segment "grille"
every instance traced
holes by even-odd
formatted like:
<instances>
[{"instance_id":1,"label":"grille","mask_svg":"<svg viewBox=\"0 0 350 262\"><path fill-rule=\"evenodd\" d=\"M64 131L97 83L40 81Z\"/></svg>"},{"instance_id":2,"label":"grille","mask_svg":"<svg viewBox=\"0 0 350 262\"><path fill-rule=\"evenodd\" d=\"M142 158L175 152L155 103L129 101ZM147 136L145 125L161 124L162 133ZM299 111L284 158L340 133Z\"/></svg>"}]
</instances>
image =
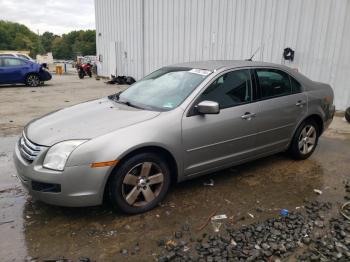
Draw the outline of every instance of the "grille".
<instances>
[{"instance_id":1,"label":"grille","mask_svg":"<svg viewBox=\"0 0 350 262\"><path fill-rule=\"evenodd\" d=\"M42 150L44 147L37 145L33 143L27 139L24 133L23 133L22 137L21 137L19 142L20 152L23 158L27 160L29 163L33 162Z\"/></svg>"}]
</instances>

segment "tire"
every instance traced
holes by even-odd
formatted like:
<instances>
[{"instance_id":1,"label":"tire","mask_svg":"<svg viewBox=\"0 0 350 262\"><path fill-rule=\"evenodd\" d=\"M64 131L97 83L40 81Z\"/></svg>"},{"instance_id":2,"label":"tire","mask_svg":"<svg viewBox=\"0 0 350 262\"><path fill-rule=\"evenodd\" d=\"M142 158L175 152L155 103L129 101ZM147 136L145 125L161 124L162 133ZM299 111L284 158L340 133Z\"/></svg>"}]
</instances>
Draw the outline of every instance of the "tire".
<instances>
[{"instance_id":1,"label":"tire","mask_svg":"<svg viewBox=\"0 0 350 262\"><path fill-rule=\"evenodd\" d=\"M88 71L88 75L91 79L92 75L92 72L90 71Z\"/></svg>"},{"instance_id":2,"label":"tire","mask_svg":"<svg viewBox=\"0 0 350 262\"><path fill-rule=\"evenodd\" d=\"M136 214L145 212L150 210L157 206L164 198L169 188L171 179L170 172L167 162L164 159L153 153L142 153L131 157L122 163L113 173L108 185L109 198L114 208L128 214Z\"/></svg>"},{"instance_id":3,"label":"tire","mask_svg":"<svg viewBox=\"0 0 350 262\"><path fill-rule=\"evenodd\" d=\"M80 79L83 79L84 77L84 72L80 71L79 71L78 75Z\"/></svg>"},{"instance_id":4,"label":"tire","mask_svg":"<svg viewBox=\"0 0 350 262\"><path fill-rule=\"evenodd\" d=\"M25 82L26 85L30 87L35 87L39 86L41 81L40 80L39 76L36 74L30 74L28 75L27 76Z\"/></svg>"},{"instance_id":5,"label":"tire","mask_svg":"<svg viewBox=\"0 0 350 262\"><path fill-rule=\"evenodd\" d=\"M350 124L350 107L346 109L345 114L345 118Z\"/></svg>"},{"instance_id":6,"label":"tire","mask_svg":"<svg viewBox=\"0 0 350 262\"><path fill-rule=\"evenodd\" d=\"M289 150L292 157L297 160L302 160L306 159L311 156L317 146L319 135L320 134L319 127L315 121L311 119L309 119L300 124L295 133L292 140Z\"/></svg>"}]
</instances>

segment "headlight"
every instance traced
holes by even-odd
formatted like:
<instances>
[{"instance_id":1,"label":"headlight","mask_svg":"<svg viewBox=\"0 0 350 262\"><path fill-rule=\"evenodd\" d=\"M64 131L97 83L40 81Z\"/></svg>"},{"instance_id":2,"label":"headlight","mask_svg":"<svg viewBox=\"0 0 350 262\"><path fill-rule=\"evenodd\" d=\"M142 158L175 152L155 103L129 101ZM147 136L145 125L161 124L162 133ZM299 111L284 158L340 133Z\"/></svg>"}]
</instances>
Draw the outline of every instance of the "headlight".
<instances>
[{"instance_id":1,"label":"headlight","mask_svg":"<svg viewBox=\"0 0 350 262\"><path fill-rule=\"evenodd\" d=\"M43 165L46 168L61 171L63 171L68 158L75 148L76 148L83 143L87 141L88 140L72 140L70 141L66 141L58 143L52 146L48 151L45 157Z\"/></svg>"}]
</instances>

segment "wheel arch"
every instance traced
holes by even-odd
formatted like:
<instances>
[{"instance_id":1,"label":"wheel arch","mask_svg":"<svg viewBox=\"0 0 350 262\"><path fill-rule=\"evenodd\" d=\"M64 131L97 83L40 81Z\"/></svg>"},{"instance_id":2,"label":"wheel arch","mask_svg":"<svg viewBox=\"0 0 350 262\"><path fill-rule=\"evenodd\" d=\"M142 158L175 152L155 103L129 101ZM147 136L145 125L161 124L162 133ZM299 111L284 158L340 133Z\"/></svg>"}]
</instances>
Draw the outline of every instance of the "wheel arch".
<instances>
[{"instance_id":1,"label":"wheel arch","mask_svg":"<svg viewBox=\"0 0 350 262\"><path fill-rule=\"evenodd\" d=\"M159 146L145 146L138 148L134 149L123 156L122 157L122 158L118 160L118 164L114 167L111 170L108 175L108 177L104 186L104 199L106 199L108 192L108 185L112 176L116 171L119 167L122 164L128 159L133 156L138 154L147 152L148 153L154 153L163 157L169 166L171 177L171 183L173 184L177 183L178 179L178 166L176 161L175 158L171 152L163 147Z\"/></svg>"},{"instance_id":2,"label":"wheel arch","mask_svg":"<svg viewBox=\"0 0 350 262\"><path fill-rule=\"evenodd\" d=\"M323 133L324 129L324 125L323 120L321 116L317 114L313 114L308 116L300 122L298 126L303 122L307 120L314 120L318 126L319 136Z\"/></svg>"},{"instance_id":3,"label":"wheel arch","mask_svg":"<svg viewBox=\"0 0 350 262\"><path fill-rule=\"evenodd\" d=\"M40 75L39 72L33 71L29 71L31 72L27 72L25 75L25 79L30 75L35 75L39 76L40 79Z\"/></svg>"},{"instance_id":4,"label":"wheel arch","mask_svg":"<svg viewBox=\"0 0 350 262\"><path fill-rule=\"evenodd\" d=\"M31 72L27 72L24 76L24 83L28 82L27 81L27 77L30 75L37 75L41 81L41 79L40 74L38 72L34 71L29 71Z\"/></svg>"},{"instance_id":5,"label":"wheel arch","mask_svg":"<svg viewBox=\"0 0 350 262\"><path fill-rule=\"evenodd\" d=\"M319 136L323 133L324 129L324 126L322 118L319 114L310 114L312 115L308 115L301 120L299 122L294 128L292 135L291 133L291 138L290 140L287 148L290 148L291 144L292 141L294 137L297 130L301 124L305 121L310 119L314 120L317 124L319 128Z\"/></svg>"}]
</instances>

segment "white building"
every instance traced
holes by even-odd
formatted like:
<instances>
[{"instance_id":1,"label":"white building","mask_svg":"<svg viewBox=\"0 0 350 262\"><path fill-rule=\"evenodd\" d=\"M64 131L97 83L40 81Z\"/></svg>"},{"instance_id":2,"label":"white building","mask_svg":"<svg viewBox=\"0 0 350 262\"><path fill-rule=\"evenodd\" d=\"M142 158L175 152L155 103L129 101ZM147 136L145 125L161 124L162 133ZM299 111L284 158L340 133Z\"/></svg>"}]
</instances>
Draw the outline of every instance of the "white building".
<instances>
[{"instance_id":1,"label":"white building","mask_svg":"<svg viewBox=\"0 0 350 262\"><path fill-rule=\"evenodd\" d=\"M260 47L253 60L282 63L297 69L315 81L321 81L331 84L335 92L335 102L338 110L343 110L350 105L350 36L350 0L95 0L97 53L101 61L100 75L107 76L112 74L133 76L137 79L160 67L174 63L198 60L219 59L247 59ZM295 52L294 62L285 61L282 57L283 49L290 46Z\"/></svg>"}]
</instances>

